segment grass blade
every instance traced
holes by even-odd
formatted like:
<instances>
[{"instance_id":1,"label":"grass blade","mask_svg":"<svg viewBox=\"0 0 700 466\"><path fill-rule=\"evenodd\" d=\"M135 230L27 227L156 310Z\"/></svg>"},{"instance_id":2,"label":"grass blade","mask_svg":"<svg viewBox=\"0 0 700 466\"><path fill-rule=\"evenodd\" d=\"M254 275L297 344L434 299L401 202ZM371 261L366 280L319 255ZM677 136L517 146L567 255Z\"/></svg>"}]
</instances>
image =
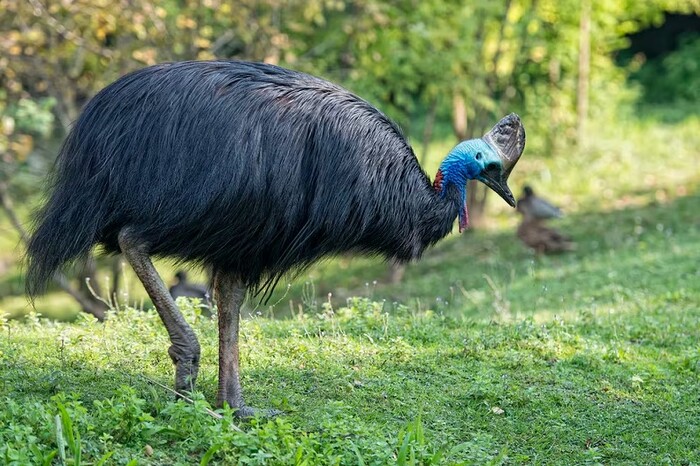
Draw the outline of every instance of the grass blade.
<instances>
[{"instance_id":1,"label":"grass blade","mask_svg":"<svg viewBox=\"0 0 700 466\"><path fill-rule=\"evenodd\" d=\"M60 415L57 414L54 420L55 424L55 428L57 448L58 453L61 466L66 466L66 447L65 440L63 436L63 429Z\"/></svg>"},{"instance_id":2,"label":"grass blade","mask_svg":"<svg viewBox=\"0 0 700 466\"><path fill-rule=\"evenodd\" d=\"M108 452L99 459L95 464L95 466L100 466L104 465L109 458L116 452L113 451L109 451L111 452Z\"/></svg>"},{"instance_id":3,"label":"grass blade","mask_svg":"<svg viewBox=\"0 0 700 466\"><path fill-rule=\"evenodd\" d=\"M211 446L206 452L202 458L200 462L200 466L207 466L216 452L222 448L222 444L218 443Z\"/></svg>"}]
</instances>

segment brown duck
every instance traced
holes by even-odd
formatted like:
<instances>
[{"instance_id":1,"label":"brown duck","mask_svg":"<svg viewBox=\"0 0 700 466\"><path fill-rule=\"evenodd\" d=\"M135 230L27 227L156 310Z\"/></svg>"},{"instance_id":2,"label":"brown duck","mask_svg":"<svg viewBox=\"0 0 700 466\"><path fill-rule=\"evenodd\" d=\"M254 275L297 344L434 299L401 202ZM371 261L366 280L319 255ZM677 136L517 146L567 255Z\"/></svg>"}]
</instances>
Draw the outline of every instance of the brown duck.
<instances>
[{"instance_id":1,"label":"brown duck","mask_svg":"<svg viewBox=\"0 0 700 466\"><path fill-rule=\"evenodd\" d=\"M565 236L557 230L545 225L546 221L553 218L559 218L563 216L562 210L535 194L531 187L525 185L522 196L517 203L517 211L524 217L517 229L517 236L524 244L533 249L539 254L550 254L573 250L576 246L570 237Z\"/></svg>"}]
</instances>

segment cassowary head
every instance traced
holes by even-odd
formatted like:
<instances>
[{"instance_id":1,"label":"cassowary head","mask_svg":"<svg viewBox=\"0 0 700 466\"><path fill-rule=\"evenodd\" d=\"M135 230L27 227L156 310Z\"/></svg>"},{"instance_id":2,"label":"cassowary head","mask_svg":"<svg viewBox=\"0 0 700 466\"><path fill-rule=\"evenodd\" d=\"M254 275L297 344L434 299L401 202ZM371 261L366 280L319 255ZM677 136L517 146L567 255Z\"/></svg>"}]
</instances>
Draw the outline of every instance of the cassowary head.
<instances>
[{"instance_id":1,"label":"cassowary head","mask_svg":"<svg viewBox=\"0 0 700 466\"><path fill-rule=\"evenodd\" d=\"M481 181L498 194L512 207L516 205L514 197L507 183L507 178L523 152L525 141L525 132L519 117L515 114L510 114L503 119L481 138L464 141L452 149L441 165L435 180L435 189L444 196L449 185L453 184L459 191L462 196L463 206L459 215L460 232L468 226L468 214L466 200L466 184L469 179Z\"/></svg>"}]
</instances>

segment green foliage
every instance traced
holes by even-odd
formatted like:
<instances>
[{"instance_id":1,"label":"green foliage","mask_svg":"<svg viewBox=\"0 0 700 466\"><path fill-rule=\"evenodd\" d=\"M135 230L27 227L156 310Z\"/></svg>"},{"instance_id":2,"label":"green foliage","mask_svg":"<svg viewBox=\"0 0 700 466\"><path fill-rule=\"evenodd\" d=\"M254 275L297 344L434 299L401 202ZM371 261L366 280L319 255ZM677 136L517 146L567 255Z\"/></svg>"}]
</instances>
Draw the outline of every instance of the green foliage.
<instances>
[{"instance_id":1,"label":"green foliage","mask_svg":"<svg viewBox=\"0 0 700 466\"><path fill-rule=\"evenodd\" d=\"M54 110L64 130L74 120L84 101L117 76L139 67L164 61L191 59L236 58L277 63L326 76L347 86L385 110L414 134L411 124L425 107L437 102L441 119L449 122L454 94L466 98L470 134L479 134L500 114L518 109L530 122L531 134L537 134L554 125L563 129L563 141L575 124L578 69L579 23L583 4L576 0L503 0L495 2L456 2L445 0L383 2L378 0L238 1L235 6L222 0L153 2L140 0L124 5L78 0L45 5L39 1L1 0L0 7L9 13L0 20L0 37L5 47L0 66L0 81L8 91L7 99L52 97L56 103ZM591 94L593 114L617 103L626 73L613 65L610 55L625 45L624 36L663 18L664 11L697 12L698 4L692 0L656 0L642 3L629 0L618 2L591 1Z\"/></svg>"},{"instance_id":2,"label":"green foliage","mask_svg":"<svg viewBox=\"0 0 700 466\"><path fill-rule=\"evenodd\" d=\"M16 127L18 131L33 133L45 136L50 132L54 119L51 110L56 102L51 98L45 98L38 101L23 98L18 101L15 109L8 112L10 117L16 121Z\"/></svg>"},{"instance_id":3,"label":"green foliage","mask_svg":"<svg viewBox=\"0 0 700 466\"><path fill-rule=\"evenodd\" d=\"M442 247L415 276L443 277L423 283L411 277L407 287L419 296L426 285L433 295L449 283L458 292L449 302L433 306L401 305L364 298L349 299L346 306L312 305L284 321L253 316L242 323L243 382L252 406L271 405L286 412L282 417L238 422L229 409L219 411L220 419L208 414L216 387L216 321L189 312L185 315L199 334L203 349L198 392L191 395L195 403L176 402L151 379L166 385L172 381L167 335L155 313L123 308L102 325L87 317L72 324L53 323L33 315L24 322L3 319L0 324L0 385L3 391L0 413L0 457L8 464L46 464L64 457L66 464L310 464L479 464L692 463L700 461L700 414L695 406L700 358L695 337L700 330L700 280L696 280L700 232L692 220L696 215L697 195L658 201L629 199L626 209L575 216L564 225L575 233L580 249L566 257L537 259L517 249L506 236L472 235L468 246L456 241Z\"/></svg>"},{"instance_id":4,"label":"green foliage","mask_svg":"<svg viewBox=\"0 0 700 466\"><path fill-rule=\"evenodd\" d=\"M420 415L416 420L409 422L407 426L399 431L396 459L397 465L401 466L432 465L439 464L443 456L443 451L439 450L432 452L429 451L429 446L426 442Z\"/></svg>"},{"instance_id":5,"label":"green foliage","mask_svg":"<svg viewBox=\"0 0 700 466\"><path fill-rule=\"evenodd\" d=\"M374 260L340 258L315 267L305 279L273 298L279 304L265 313L287 318L272 320L256 307L246 309L242 345L243 382L249 403L285 410L285 416L239 423L227 409L208 415L216 388L216 321L203 316L196 303L180 303L202 342L202 366L193 404L175 401L155 383L171 385L172 373L167 336L156 314L128 306L144 297L139 290L102 325L81 314L73 324L50 322L34 312L21 321L4 318L3 311L26 312L19 268L3 275L0 317L0 462L7 464L399 464L694 464L700 462L698 395L700 299L697 173L687 168L696 162L700 119L692 116L673 126L659 124L659 109L635 121L613 107L634 97L623 85L626 70L613 67L608 55L623 45L623 35L660 19L661 11L693 8L690 2L671 0L648 2L592 2L591 137L575 150L568 142L575 122L579 2L529 1L490 2L402 1L241 2L235 15L226 2L132 2L118 15L110 2L67 1L49 5L37 18L31 3L0 0L3 55L0 60L3 88L0 109L13 134L40 136L51 126L50 110L63 122L90 95L116 75L157 60L221 56L266 59L327 76L353 88L404 122L421 120L421 112L437 99L441 127L448 126L454 92L466 97L473 132L498 112L523 111L530 136L529 156L520 161L516 183L533 185L570 214L557 225L576 238L578 251L561 257L535 257L513 240L514 217L501 206L494 206L487 230L449 238L408 269L403 285L383 285L384 265ZM666 66L677 89L697 52L697 41L689 42ZM53 315L63 306L55 294L37 302L37 311ZM432 171L452 141L444 139L431 154L427 168ZM16 241L2 237L2 260L11 255ZM567 157L539 157L552 146ZM551 146L551 132L562 141Z\"/></svg>"},{"instance_id":6,"label":"green foliage","mask_svg":"<svg viewBox=\"0 0 700 466\"><path fill-rule=\"evenodd\" d=\"M671 103L682 104L692 107L700 106L700 35L692 34L684 37L678 50L644 64L633 77L644 87L645 101L649 103L660 103L667 104Z\"/></svg>"},{"instance_id":7,"label":"green foliage","mask_svg":"<svg viewBox=\"0 0 700 466\"><path fill-rule=\"evenodd\" d=\"M35 140L47 137L53 128L54 120L52 109L55 103L53 98L40 98L36 100L24 97L14 101L8 100L6 90L0 90L0 182L7 182L11 180L17 184L22 184L23 179L15 178L32 172L30 162L28 158L34 148ZM42 167L40 171L43 177L45 171Z\"/></svg>"},{"instance_id":8,"label":"green foliage","mask_svg":"<svg viewBox=\"0 0 700 466\"><path fill-rule=\"evenodd\" d=\"M480 135L497 118L510 111L519 111L528 125L530 154L555 155L575 137L577 98L579 32L582 3L576 0L558 1L513 0L496 2L463 2L459 4L445 0L384 2L361 0L339 9L329 8L323 12L325 20L313 28L291 34L290 45L298 52L283 61L291 66L327 76L346 85L380 107L402 124L410 136L417 138L413 120L422 120L426 109L432 101L437 101L440 120L447 123L451 120L453 97L458 94L465 98L469 122L466 129L470 135ZM657 1L650 2L591 2L590 117L614 121L618 105L630 103L636 97L625 88L627 70L614 65L612 54L626 45L624 37L662 18L664 11L692 12L698 7L694 1Z\"/></svg>"}]
</instances>

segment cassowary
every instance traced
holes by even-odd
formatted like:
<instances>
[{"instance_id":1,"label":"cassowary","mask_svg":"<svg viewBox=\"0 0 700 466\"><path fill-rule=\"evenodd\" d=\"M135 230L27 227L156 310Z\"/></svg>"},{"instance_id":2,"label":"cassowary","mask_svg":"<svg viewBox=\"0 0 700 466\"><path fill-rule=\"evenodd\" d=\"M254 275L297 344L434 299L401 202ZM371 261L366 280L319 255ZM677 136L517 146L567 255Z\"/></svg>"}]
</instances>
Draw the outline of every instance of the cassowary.
<instances>
[{"instance_id":1,"label":"cassowary","mask_svg":"<svg viewBox=\"0 0 700 466\"><path fill-rule=\"evenodd\" d=\"M517 201L517 210L523 217L522 221L518 227L516 234L522 242L539 253L547 254L568 251L575 249L575 244L572 240L555 229L544 225L545 221L554 218L559 218L563 216L562 210L546 200L536 195L530 186L524 186L522 197Z\"/></svg>"},{"instance_id":2,"label":"cassowary","mask_svg":"<svg viewBox=\"0 0 700 466\"><path fill-rule=\"evenodd\" d=\"M524 147L525 133L517 114L505 117L483 138L461 142L446 156L432 184L397 126L374 107L339 86L312 76L266 64L232 61L163 63L128 74L102 90L87 104L61 148L53 178L53 188L28 247L27 289L30 296L38 294L55 271L100 243L108 253L122 253L141 280L167 330L172 344L168 352L176 367L175 389L192 390L199 369L200 345L153 266L150 257L167 257L211 267L219 330L219 363L218 406L227 403L243 417L254 413L244 402L239 379L238 329L240 308L247 294L265 298L284 273L302 270L323 256L351 252L379 255L395 261L410 261L451 231L456 217L461 231L467 226L466 180L480 179L512 206L516 204L506 181Z\"/></svg>"}]
</instances>

